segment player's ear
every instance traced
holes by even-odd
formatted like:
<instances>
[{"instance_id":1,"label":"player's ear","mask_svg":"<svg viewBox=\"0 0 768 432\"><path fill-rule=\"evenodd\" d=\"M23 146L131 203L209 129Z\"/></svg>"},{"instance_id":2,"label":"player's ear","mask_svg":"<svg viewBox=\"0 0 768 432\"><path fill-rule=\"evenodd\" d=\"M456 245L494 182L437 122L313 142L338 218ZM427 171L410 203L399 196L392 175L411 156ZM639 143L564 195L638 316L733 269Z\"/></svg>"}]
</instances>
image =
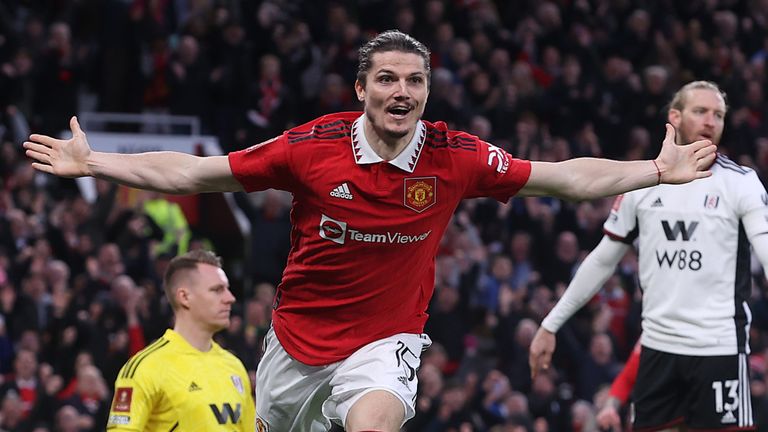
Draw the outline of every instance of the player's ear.
<instances>
[{"instance_id":1,"label":"player's ear","mask_svg":"<svg viewBox=\"0 0 768 432\"><path fill-rule=\"evenodd\" d=\"M355 90L357 97L360 102L364 102L365 98L365 88L363 83L362 83L359 79L355 81Z\"/></svg>"},{"instance_id":2,"label":"player's ear","mask_svg":"<svg viewBox=\"0 0 768 432\"><path fill-rule=\"evenodd\" d=\"M190 302L190 293L189 289L185 286L180 286L176 291L176 301L180 308L188 309Z\"/></svg>"},{"instance_id":3,"label":"player's ear","mask_svg":"<svg viewBox=\"0 0 768 432\"><path fill-rule=\"evenodd\" d=\"M681 121L681 115L682 115L681 111L673 108L668 111L668 122L676 129L678 129L680 125Z\"/></svg>"}]
</instances>

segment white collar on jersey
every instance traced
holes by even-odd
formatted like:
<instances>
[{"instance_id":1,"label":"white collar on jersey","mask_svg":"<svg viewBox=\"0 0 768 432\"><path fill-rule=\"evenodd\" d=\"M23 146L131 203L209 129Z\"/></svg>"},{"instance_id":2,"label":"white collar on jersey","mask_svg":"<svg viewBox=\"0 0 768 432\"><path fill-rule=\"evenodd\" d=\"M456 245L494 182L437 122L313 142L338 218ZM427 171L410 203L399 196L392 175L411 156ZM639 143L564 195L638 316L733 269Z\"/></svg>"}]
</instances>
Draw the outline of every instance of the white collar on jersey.
<instances>
[{"instance_id":1,"label":"white collar on jersey","mask_svg":"<svg viewBox=\"0 0 768 432\"><path fill-rule=\"evenodd\" d=\"M387 162L401 169L410 173L414 171L426 138L426 133L427 129L423 122L419 120L416 125L416 131L407 147L394 159ZM353 124L351 130L351 141L353 151L357 164L370 164L385 161L381 157L374 152L365 136L363 123L365 114L362 114Z\"/></svg>"}]
</instances>

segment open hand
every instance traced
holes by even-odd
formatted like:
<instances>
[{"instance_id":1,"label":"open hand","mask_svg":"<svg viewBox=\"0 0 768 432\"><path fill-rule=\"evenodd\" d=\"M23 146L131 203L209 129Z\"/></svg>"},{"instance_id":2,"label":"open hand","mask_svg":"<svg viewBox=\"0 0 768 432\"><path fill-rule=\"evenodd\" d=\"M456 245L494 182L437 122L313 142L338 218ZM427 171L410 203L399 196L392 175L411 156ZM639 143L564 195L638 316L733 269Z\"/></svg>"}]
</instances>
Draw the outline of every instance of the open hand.
<instances>
[{"instance_id":1,"label":"open hand","mask_svg":"<svg viewBox=\"0 0 768 432\"><path fill-rule=\"evenodd\" d=\"M711 176L710 168L715 159L717 147L709 140L701 140L682 145L677 145L675 139L676 133L672 124L666 123L666 133L661 150L656 160L659 169L661 173L661 183L678 184L686 183L693 180Z\"/></svg>"},{"instance_id":2,"label":"open hand","mask_svg":"<svg viewBox=\"0 0 768 432\"><path fill-rule=\"evenodd\" d=\"M23 143L27 156L34 160L32 167L40 171L63 177L80 177L90 175L87 160L92 151L87 141L85 134L80 127L77 119L74 115L70 121L70 126L73 137L68 140L61 140L46 135L32 134L27 141Z\"/></svg>"}]
</instances>

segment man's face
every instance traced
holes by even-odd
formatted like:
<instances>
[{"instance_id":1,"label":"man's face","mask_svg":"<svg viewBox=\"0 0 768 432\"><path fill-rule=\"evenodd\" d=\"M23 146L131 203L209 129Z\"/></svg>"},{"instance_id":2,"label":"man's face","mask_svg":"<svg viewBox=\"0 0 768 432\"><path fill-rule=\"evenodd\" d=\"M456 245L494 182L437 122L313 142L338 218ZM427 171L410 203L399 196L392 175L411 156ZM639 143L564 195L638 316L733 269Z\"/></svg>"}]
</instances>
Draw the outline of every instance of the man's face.
<instances>
[{"instance_id":1,"label":"man's face","mask_svg":"<svg viewBox=\"0 0 768 432\"><path fill-rule=\"evenodd\" d=\"M358 98L364 102L364 109L368 120L373 126L377 134L383 139L395 139L405 137L414 131L416 123L422 116L429 93L426 66L422 57L418 54L395 51L388 51L374 53L371 59L371 67L366 76L366 82L364 86L359 80L354 84Z\"/></svg>"},{"instance_id":2,"label":"man's face","mask_svg":"<svg viewBox=\"0 0 768 432\"><path fill-rule=\"evenodd\" d=\"M37 361L35 355L29 351L23 350L18 353L15 362L15 371L18 378L25 379L30 379L34 377L37 369Z\"/></svg>"},{"instance_id":3,"label":"man's face","mask_svg":"<svg viewBox=\"0 0 768 432\"><path fill-rule=\"evenodd\" d=\"M189 312L195 321L204 325L214 332L227 328L230 323L231 306L235 302L235 298L229 289L229 284L227 276L221 268L212 265L199 263L197 267L197 274L193 274L191 285L188 289L188 300Z\"/></svg>"},{"instance_id":4,"label":"man's face","mask_svg":"<svg viewBox=\"0 0 768 432\"><path fill-rule=\"evenodd\" d=\"M688 91L684 98L684 106L682 110L670 109L668 117L670 123L676 128L677 136L677 144L687 144L698 140L709 139L713 144L718 145L723 132L726 107L723 97L716 91L709 89L694 89Z\"/></svg>"}]
</instances>

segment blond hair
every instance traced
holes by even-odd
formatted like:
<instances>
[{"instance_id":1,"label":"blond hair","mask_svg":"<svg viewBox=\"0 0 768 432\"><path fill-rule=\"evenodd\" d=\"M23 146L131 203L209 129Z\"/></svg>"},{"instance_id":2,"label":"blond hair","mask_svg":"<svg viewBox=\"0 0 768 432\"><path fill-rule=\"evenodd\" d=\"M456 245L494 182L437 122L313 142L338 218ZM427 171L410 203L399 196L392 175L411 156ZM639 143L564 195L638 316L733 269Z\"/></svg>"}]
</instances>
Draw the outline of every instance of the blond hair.
<instances>
[{"instance_id":1,"label":"blond hair","mask_svg":"<svg viewBox=\"0 0 768 432\"><path fill-rule=\"evenodd\" d=\"M682 111L685 107L687 100L687 96L690 91L701 89L715 91L722 97L726 107L726 112L728 108L726 92L722 91L716 83L710 81L698 80L689 83L680 88L674 95L669 105L669 110L675 110Z\"/></svg>"}]
</instances>

